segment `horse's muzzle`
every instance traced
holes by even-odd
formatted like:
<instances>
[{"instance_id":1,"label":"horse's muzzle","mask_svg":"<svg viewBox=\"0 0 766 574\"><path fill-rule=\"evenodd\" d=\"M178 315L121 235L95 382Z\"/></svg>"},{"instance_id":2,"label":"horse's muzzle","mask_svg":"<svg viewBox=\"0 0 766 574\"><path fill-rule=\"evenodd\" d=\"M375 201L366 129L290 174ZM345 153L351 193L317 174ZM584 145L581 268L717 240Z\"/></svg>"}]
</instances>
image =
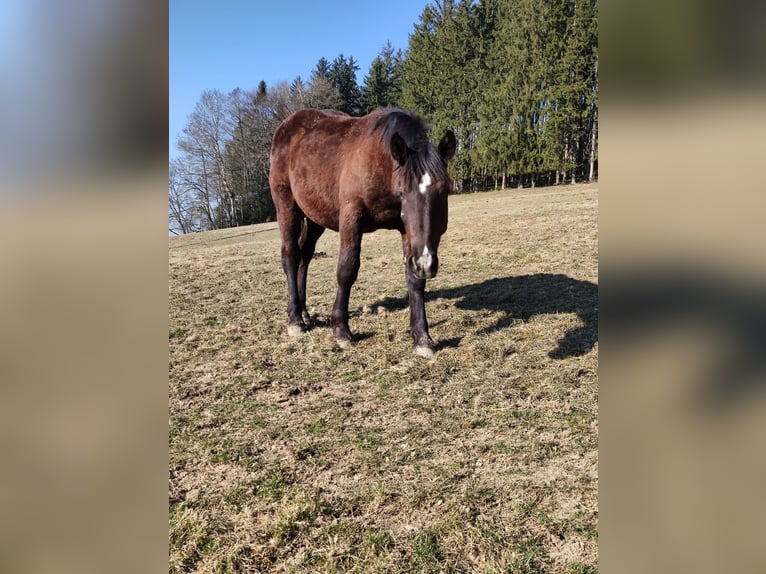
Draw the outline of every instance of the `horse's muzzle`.
<instances>
[{"instance_id":1,"label":"horse's muzzle","mask_svg":"<svg viewBox=\"0 0 766 574\"><path fill-rule=\"evenodd\" d=\"M411 271L420 279L430 279L436 276L438 269L438 258L435 252L432 253L426 245L418 256L410 256L408 260L408 265Z\"/></svg>"}]
</instances>

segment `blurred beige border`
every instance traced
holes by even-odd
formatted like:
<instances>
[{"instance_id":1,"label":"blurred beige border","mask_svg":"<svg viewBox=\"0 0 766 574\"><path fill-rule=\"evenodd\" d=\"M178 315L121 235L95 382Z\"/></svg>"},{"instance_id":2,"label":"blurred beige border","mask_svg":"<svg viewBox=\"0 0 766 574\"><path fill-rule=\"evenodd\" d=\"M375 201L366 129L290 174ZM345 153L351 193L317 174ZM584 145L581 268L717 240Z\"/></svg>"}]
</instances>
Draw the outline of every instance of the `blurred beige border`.
<instances>
[{"instance_id":1,"label":"blurred beige border","mask_svg":"<svg viewBox=\"0 0 766 574\"><path fill-rule=\"evenodd\" d=\"M600 567L606 572L758 572L766 570L764 522L766 507L761 491L766 477L766 462L761 454L766 436L766 236L762 220L766 206L763 172L765 154L766 100L762 91L750 89L738 92L710 92L645 100L602 100L600 135L600 350L600 513L599 536Z\"/></svg>"}]
</instances>

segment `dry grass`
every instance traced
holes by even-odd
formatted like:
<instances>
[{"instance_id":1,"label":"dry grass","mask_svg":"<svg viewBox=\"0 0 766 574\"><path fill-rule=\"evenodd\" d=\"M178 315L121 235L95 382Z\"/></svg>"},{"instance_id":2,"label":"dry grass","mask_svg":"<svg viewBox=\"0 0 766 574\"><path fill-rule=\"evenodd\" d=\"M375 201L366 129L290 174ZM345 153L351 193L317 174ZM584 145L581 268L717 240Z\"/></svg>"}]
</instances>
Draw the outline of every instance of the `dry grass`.
<instances>
[{"instance_id":1,"label":"dry grass","mask_svg":"<svg viewBox=\"0 0 766 574\"><path fill-rule=\"evenodd\" d=\"M361 275L352 292L350 325L358 340L352 350L340 351L331 339L329 317L334 295L338 234L325 232L309 274L308 304L316 326L298 340L286 335L286 290L275 223L173 238L170 242L170 511L170 572L595 572L597 568L597 186L580 185L457 196L450 199L450 226L440 249L440 275L428 283L427 313L438 352L433 360L412 355L398 233L381 231L363 238Z\"/></svg>"}]
</instances>

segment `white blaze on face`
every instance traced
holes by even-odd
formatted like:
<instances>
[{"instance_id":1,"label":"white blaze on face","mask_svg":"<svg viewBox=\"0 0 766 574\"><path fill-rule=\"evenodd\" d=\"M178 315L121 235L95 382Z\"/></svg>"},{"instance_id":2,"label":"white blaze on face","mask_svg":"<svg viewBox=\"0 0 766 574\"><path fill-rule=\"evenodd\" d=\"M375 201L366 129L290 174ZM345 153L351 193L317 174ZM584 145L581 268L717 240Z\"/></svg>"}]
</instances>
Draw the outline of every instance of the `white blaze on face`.
<instances>
[{"instance_id":1,"label":"white blaze on face","mask_svg":"<svg viewBox=\"0 0 766 574\"><path fill-rule=\"evenodd\" d=\"M422 269L426 270L430 268L432 264L432 256L427 246L424 246L422 254L418 259L418 266Z\"/></svg>"},{"instance_id":2,"label":"white blaze on face","mask_svg":"<svg viewBox=\"0 0 766 574\"><path fill-rule=\"evenodd\" d=\"M429 173L425 172L423 175L419 184L419 190L421 194L425 194L429 186L431 185L432 181Z\"/></svg>"}]
</instances>

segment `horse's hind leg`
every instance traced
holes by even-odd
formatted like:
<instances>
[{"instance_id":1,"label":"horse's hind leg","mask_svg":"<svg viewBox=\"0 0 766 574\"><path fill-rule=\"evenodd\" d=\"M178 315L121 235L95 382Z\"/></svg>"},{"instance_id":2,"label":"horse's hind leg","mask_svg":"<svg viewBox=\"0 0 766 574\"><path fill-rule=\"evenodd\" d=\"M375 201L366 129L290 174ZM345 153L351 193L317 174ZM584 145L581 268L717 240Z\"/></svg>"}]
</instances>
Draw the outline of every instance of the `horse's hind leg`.
<instances>
[{"instance_id":1,"label":"horse's hind leg","mask_svg":"<svg viewBox=\"0 0 766 574\"><path fill-rule=\"evenodd\" d=\"M281 262L287 278L288 288L288 325L287 329L290 336L299 336L306 328L302 318L302 310L298 286L298 271L300 263L300 256L299 237L301 233L301 226L304 216L292 198L289 188L278 190L284 193L273 194L275 202L282 242L281 255Z\"/></svg>"},{"instance_id":2,"label":"horse's hind leg","mask_svg":"<svg viewBox=\"0 0 766 574\"><path fill-rule=\"evenodd\" d=\"M340 347L345 349L351 346L352 338L348 323L349 319L348 307L351 288L357 277L360 264L361 234L358 224L358 218L352 215L345 218L349 223L344 224L342 220L340 228L340 251L337 268L337 291L332 313L332 321L334 338Z\"/></svg>"},{"instance_id":3,"label":"horse's hind leg","mask_svg":"<svg viewBox=\"0 0 766 574\"><path fill-rule=\"evenodd\" d=\"M305 323L308 325L311 319L306 306L306 293L307 273L309 265L314 255L317 242L325 229L307 218L304 218L299 241L300 259L297 276L297 286L299 302L301 310L301 315Z\"/></svg>"}]
</instances>

